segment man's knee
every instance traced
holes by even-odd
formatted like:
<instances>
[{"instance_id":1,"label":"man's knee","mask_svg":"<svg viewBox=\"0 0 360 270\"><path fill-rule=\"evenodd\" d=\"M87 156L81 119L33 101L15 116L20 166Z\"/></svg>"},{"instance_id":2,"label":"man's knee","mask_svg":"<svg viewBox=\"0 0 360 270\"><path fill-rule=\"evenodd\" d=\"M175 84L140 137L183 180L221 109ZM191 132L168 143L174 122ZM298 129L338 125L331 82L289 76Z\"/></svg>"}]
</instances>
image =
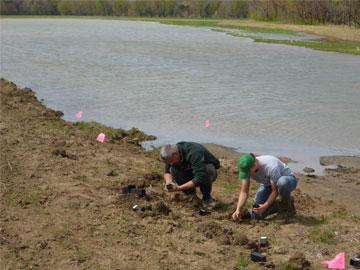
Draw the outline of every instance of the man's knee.
<instances>
[{"instance_id":1,"label":"man's knee","mask_svg":"<svg viewBox=\"0 0 360 270\"><path fill-rule=\"evenodd\" d=\"M277 187L279 192L281 196L288 196L291 192L291 184L288 178L283 176L281 177L280 177L277 183Z\"/></svg>"},{"instance_id":2,"label":"man's knee","mask_svg":"<svg viewBox=\"0 0 360 270\"><path fill-rule=\"evenodd\" d=\"M206 166L206 170L208 179L211 183L215 181L217 177L217 171L214 165L212 164L207 164Z\"/></svg>"}]
</instances>

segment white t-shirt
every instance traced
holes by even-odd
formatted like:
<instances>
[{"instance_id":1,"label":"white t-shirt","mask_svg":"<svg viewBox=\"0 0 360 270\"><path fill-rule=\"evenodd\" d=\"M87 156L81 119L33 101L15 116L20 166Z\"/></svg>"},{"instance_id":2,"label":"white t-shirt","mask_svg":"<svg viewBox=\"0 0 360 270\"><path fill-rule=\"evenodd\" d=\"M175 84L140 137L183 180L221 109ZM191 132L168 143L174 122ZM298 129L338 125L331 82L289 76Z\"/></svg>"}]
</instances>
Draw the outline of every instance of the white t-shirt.
<instances>
[{"instance_id":1,"label":"white t-shirt","mask_svg":"<svg viewBox=\"0 0 360 270\"><path fill-rule=\"evenodd\" d=\"M287 165L277 158L273 156L267 155L262 155L255 158L259 161L260 168L254 174L253 179L262 184L267 185L271 185L270 181L277 183L277 182L281 176L288 176L293 175L292 171Z\"/></svg>"}]
</instances>

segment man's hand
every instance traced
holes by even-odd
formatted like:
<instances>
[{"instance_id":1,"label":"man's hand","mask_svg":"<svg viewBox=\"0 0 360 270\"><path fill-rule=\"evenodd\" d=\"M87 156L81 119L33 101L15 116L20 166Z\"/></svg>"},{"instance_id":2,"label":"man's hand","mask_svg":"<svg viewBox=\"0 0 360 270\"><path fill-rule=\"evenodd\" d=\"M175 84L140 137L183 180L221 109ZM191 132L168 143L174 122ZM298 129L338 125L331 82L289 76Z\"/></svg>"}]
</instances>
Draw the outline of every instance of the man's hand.
<instances>
[{"instance_id":1,"label":"man's hand","mask_svg":"<svg viewBox=\"0 0 360 270\"><path fill-rule=\"evenodd\" d=\"M264 204L259 204L259 207L255 208L253 208L253 212L260 215L268 208L268 204L266 203Z\"/></svg>"},{"instance_id":2,"label":"man's hand","mask_svg":"<svg viewBox=\"0 0 360 270\"><path fill-rule=\"evenodd\" d=\"M236 210L232 215L233 220L238 220L240 216L240 210Z\"/></svg>"},{"instance_id":3,"label":"man's hand","mask_svg":"<svg viewBox=\"0 0 360 270\"><path fill-rule=\"evenodd\" d=\"M174 192L178 191L178 185L175 183L171 181L170 182L166 182L165 187L165 189L169 192Z\"/></svg>"}]
</instances>

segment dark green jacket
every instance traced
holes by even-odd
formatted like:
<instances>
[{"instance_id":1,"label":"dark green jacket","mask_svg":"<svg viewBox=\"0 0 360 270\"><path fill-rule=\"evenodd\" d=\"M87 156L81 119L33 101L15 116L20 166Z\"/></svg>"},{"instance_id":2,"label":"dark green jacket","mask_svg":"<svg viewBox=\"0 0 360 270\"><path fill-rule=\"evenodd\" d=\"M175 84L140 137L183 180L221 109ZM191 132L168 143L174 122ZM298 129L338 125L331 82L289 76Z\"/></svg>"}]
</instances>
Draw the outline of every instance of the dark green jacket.
<instances>
[{"instance_id":1,"label":"dark green jacket","mask_svg":"<svg viewBox=\"0 0 360 270\"><path fill-rule=\"evenodd\" d=\"M179 169L188 170L192 170L193 177L193 181L196 186L200 185L205 182L207 177L206 172L206 164L213 164L216 169L220 168L220 163L218 159L211 154L205 147L200 144L192 142L180 142L176 144L181 154L181 160L179 164L175 166ZM167 164L165 166L165 172L170 174L171 165Z\"/></svg>"}]
</instances>

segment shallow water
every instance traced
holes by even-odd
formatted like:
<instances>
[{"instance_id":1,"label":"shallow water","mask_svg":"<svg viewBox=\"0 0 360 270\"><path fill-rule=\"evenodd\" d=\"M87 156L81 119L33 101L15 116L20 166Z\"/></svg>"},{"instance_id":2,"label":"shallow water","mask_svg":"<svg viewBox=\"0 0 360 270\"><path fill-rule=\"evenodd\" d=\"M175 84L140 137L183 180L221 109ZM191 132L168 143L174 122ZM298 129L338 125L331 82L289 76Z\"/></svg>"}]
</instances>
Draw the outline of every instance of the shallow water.
<instances>
[{"instance_id":1,"label":"shallow water","mask_svg":"<svg viewBox=\"0 0 360 270\"><path fill-rule=\"evenodd\" d=\"M243 30L230 29L220 28L212 28L213 32L214 31L229 33L234 33L243 35L244 37L248 36L249 37L257 37L267 39L279 40L296 41L306 41L319 40L322 38L319 36L300 32L296 34L287 34L271 33L251 32Z\"/></svg>"},{"instance_id":2,"label":"shallow water","mask_svg":"<svg viewBox=\"0 0 360 270\"><path fill-rule=\"evenodd\" d=\"M360 155L360 57L351 55L318 51L292 46L256 43L247 38L234 37L205 28L164 25L156 23L103 20L17 19L1 19L1 76L22 86L34 89L46 105L64 112L66 120L76 121L75 114L83 110L85 121L95 120L116 127L128 128L135 126L160 138L156 145L184 140L218 143L245 151L286 156L299 161L296 167L312 166L318 168L318 156L323 155ZM207 129L203 123L208 118L211 125Z\"/></svg>"}]
</instances>

